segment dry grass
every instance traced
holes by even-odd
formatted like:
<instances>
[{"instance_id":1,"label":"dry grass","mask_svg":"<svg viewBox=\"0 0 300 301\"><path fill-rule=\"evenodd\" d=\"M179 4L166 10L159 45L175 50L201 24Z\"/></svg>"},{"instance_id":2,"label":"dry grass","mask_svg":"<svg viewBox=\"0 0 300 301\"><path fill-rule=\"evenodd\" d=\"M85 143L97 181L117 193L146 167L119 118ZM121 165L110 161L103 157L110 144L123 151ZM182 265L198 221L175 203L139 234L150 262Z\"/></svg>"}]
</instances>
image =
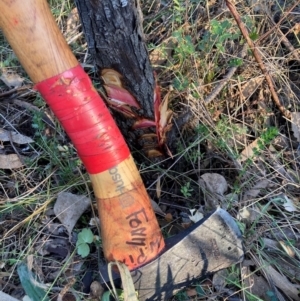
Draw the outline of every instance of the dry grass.
<instances>
[{"instance_id":1,"label":"dry grass","mask_svg":"<svg viewBox=\"0 0 300 301\"><path fill-rule=\"evenodd\" d=\"M237 221L243 233L246 255L243 263L206 279L176 296L174 300L287 300L300 300L298 294L300 279L300 226L299 222L300 182L300 162L299 139L292 130L291 121L277 106L261 69L247 46L233 17L223 1L207 1L179 0L167 2L141 0L144 16L144 28L152 62L164 95L169 92L170 106L175 112L175 126L179 124L180 132L177 138L177 152L172 165L156 164L141 164L142 174L155 171L156 177L146 184L152 197L160 194L158 201L164 211L173 215L173 224L178 227L185 222L182 218L194 207L207 213L210 205L205 188L199 180L201 175L208 172L222 174L225 178L229 187L220 205L228 210ZM3 37L0 35L0 58L1 70L7 68L25 78L23 83L26 87L12 90L0 81L0 128L21 133L32 138L35 142L26 147L7 142L0 143L0 152L8 154L16 153L26 161L24 167L12 170L0 169L0 288L5 292L20 299L23 293L16 271L16 265L23 260L28 260L42 283L46 283L51 295L56 295L63 290L68 290L82 300L90 299L84 290L90 273L96 280L100 254L97 248L92 249L87 262L74 253L75 239L64 246L68 253L68 257L58 253L43 254L38 249L47 242L67 236L50 229L53 225L59 227L51 209L58 193L65 190L79 194L89 194L89 183L73 147L51 113L36 93ZM300 107L299 45L300 1L261 1L235 1L236 8L247 28L270 78L282 106L290 112L298 112ZM79 60L92 73L92 62L86 51L86 46L77 17L71 17L74 6L70 1L50 1L57 21ZM75 233L87 226L92 213L88 210L75 226ZM188 108L191 116L182 122L183 114Z\"/></svg>"}]
</instances>

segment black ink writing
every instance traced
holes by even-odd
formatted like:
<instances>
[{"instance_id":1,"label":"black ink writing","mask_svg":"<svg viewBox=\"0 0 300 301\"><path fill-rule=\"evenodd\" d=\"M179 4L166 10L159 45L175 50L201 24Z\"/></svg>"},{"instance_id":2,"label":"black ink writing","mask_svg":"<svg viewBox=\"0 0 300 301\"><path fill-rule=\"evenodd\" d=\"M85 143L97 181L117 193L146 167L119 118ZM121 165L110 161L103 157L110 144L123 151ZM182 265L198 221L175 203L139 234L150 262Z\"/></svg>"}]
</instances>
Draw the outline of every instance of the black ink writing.
<instances>
[{"instance_id":1,"label":"black ink writing","mask_svg":"<svg viewBox=\"0 0 300 301\"><path fill-rule=\"evenodd\" d=\"M161 241L161 237L157 237L155 241L151 241L150 244L150 248L151 252L158 252L156 251L160 249Z\"/></svg>"},{"instance_id":2,"label":"black ink writing","mask_svg":"<svg viewBox=\"0 0 300 301\"><path fill-rule=\"evenodd\" d=\"M146 246L145 241L147 240L144 238L132 238L131 241L126 241L126 244L131 245L142 246Z\"/></svg>"},{"instance_id":3,"label":"black ink writing","mask_svg":"<svg viewBox=\"0 0 300 301\"><path fill-rule=\"evenodd\" d=\"M143 223L143 219L147 222L148 222L148 218L146 214L145 209L141 209L141 210L135 212L127 216L127 217L125 218L129 220L129 224L131 228L136 228L141 224Z\"/></svg>"},{"instance_id":4,"label":"black ink writing","mask_svg":"<svg viewBox=\"0 0 300 301\"><path fill-rule=\"evenodd\" d=\"M140 254L137 256L136 260L138 264L142 264L146 261L147 257L144 252L144 249L146 246L146 238L147 234L146 232L147 228L144 225L145 221L146 223L148 222L148 218L145 210L144 208L142 209L134 212L126 217L126 218L131 229L132 229L130 233L132 238L128 241L126 241L126 244L134 246L144 247L144 248L140 248L138 249ZM132 255L129 255L130 261L134 263Z\"/></svg>"},{"instance_id":5,"label":"black ink writing","mask_svg":"<svg viewBox=\"0 0 300 301\"><path fill-rule=\"evenodd\" d=\"M139 249L140 253L140 254L137 258L137 260L138 264L142 264L146 261L147 257L146 255L145 257L145 255L142 248Z\"/></svg>"}]
</instances>

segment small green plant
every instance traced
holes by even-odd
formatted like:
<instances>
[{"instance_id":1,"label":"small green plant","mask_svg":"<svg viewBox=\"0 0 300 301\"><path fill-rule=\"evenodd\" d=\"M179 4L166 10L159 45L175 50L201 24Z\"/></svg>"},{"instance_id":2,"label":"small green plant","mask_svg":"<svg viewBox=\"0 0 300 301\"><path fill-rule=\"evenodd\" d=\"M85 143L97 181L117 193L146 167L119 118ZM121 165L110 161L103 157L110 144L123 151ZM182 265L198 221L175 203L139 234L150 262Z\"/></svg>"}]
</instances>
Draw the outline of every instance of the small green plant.
<instances>
[{"instance_id":1,"label":"small green plant","mask_svg":"<svg viewBox=\"0 0 300 301\"><path fill-rule=\"evenodd\" d=\"M233 137L235 137L235 135L242 135L246 134L245 128L241 127L238 126L230 122L230 121L227 117L223 116L222 116L220 120L217 122L215 129L216 135L217 136L213 137L212 141L220 150L225 152L229 152L233 158L237 158L239 156L238 151L238 150L234 148Z\"/></svg>"},{"instance_id":2,"label":"small green plant","mask_svg":"<svg viewBox=\"0 0 300 301\"><path fill-rule=\"evenodd\" d=\"M89 244L91 244L93 242L94 238L94 236L91 230L87 228L84 228L78 235L78 239L76 243L77 253L79 255L84 258L88 256L90 253L90 249Z\"/></svg>"},{"instance_id":3,"label":"small green plant","mask_svg":"<svg viewBox=\"0 0 300 301\"><path fill-rule=\"evenodd\" d=\"M183 155L186 161L194 163L198 161L197 160L203 156L203 154L199 151L198 147L198 143L192 144L187 147L183 144L182 143L178 143L177 148L177 152L179 153L183 153Z\"/></svg>"},{"instance_id":4,"label":"small green plant","mask_svg":"<svg viewBox=\"0 0 300 301\"><path fill-rule=\"evenodd\" d=\"M192 182L188 182L182 186L181 187L181 192L185 198L191 197L192 196L193 188L190 187L191 183Z\"/></svg>"},{"instance_id":5,"label":"small green plant","mask_svg":"<svg viewBox=\"0 0 300 301\"><path fill-rule=\"evenodd\" d=\"M39 93L38 95L37 93L35 100L34 99L33 104L39 108L45 107L45 105L46 105L44 100Z\"/></svg>"},{"instance_id":6,"label":"small green plant","mask_svg":"<svg viewBox=\"0 0 300 301\"><path fill-rule=\"evenodd\" d=\"M233 26L231 22L230 21L226 19L222 21L220 21L215 19L211 21L210 26L210 31L206 32L202 39L198 44L198 49L206 53L210 51L213 46L215 46L220 52L224 52L225 50L224 45L227 40L235 40L239 38L240 36L240 32L239 32L236 27L235 30L232 30Z\"/></svg>"},{"instance_id":7,"label":"small green plant","mask_svg":"<svg viewBox=\"0 0 300 301\"><path fill-rule=\"evenodd\" d=\"M279 132L278 128L274 127L269 127L267 130L262 133L259 140L258 139L258 144L261 149L265 148L268 145L275 139Z\"/></svg>"},{"instance_id":8,"label":"small green plant","mask_svg":"<svg viewBox=\"0 0 300 301\"><path fill-rule=\"evenodd\" d=\"M177 23L182 23L183 18L182 17L182 16L186 9L185 6L185 2L181 0L173 0L173 21Z\"/></svg>"},{"instance_id":9,"label":"small green plant","mask_svg":"<svg viewBox=\"0 0 300 301\"><path fill-rule=\"evenodd\" d=\"M257 141L257 147L253 148L254 156L256 156L260 155L263 150L269 145L278 134L279 132L277 128L275 127L270 127L263 132Z\"/></svg>"},{"instance_id":10,"label":"small green plant","mask_svg":"<svg viewBox=\"0 0 300 301\"><path fill-rule=\"evenodd\" d=\"M182 30L178 30L174 32L173 32L172 36L175 37L178 43L178 46L174 49L175 53L175 58L179 60L179 64L181 65L186 58L195 53L195 48L192 39L192 37L188 35L184 35L183 31Z\"/></svg>"},{"instance_id":11,"label":"small green plant","mask_svg":"<svg viewBox=\"0 0 300 301\"><path fill-rule=\"evenodd\" d=\"M229 63L229 67L238 67L242 65L243 64L243 60L240 58L234 58L230 60Z\"/></svg>"},{"instance_id":12,"label":"small green plant","mask_svg":"<svg viewBox=\"0 0 300 301\"><path fill-rule=\"evenodd\" d=\"M179 91L183 91L187 89L189 85L189 81L188 78L187 78L180 74L179 74L174 78L173 83L174 88L178 90Z\"/></svg>"},{"instance_id":13,"label":"small green plant","mask_svg":"<svg viewBox=\"0 0 300 301\"><path fill-rule=\"evenodd\" d=\"M33 129L37 130L35 134L37 136L41 135L41 132L45 130L45 123L43 121L42 117L42 113L38 111L34 111L36 112L33 112L32 123L32 125L31 125Z\"/></svg>"}]
</instances>

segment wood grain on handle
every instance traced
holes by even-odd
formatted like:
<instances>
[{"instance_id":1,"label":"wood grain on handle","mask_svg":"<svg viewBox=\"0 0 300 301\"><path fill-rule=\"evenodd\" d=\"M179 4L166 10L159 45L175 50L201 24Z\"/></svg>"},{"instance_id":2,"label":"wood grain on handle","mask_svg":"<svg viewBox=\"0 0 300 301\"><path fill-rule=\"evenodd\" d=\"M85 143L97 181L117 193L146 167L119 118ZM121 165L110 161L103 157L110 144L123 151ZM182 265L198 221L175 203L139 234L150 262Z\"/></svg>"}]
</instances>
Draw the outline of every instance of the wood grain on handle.
<instances>
[{"instance_id":1,"label":"wood grain on handle","mask_svg":"<svg viewBox=\"0 0 300 301\"><path fill-rule=\"evenodd\" d=\"M163 249L165 245L156 217L154 213L147 193L131 155L128 159L104 172L100 174L90 176L95 194L98 199L98 206L101 228L106 230L102 232L104 256L110 261L115 260L124 261L131 270L155 258Z\"/></svg>"},{"instance_id":2,"label":"wood grain on handle","mask_svg":"<svg viewBox=\"0 0 300 301\"><path fill-rule=\"evenodd\" d=\"M84 70L79 66L77 61L59 30L48 6L46 0L0 0L0 25L5 35L24 68L32 80L36 83L36 87L62 124L75 146L90 175L98 205L101 224L101 233L103 241L104 254L108 260L117 260L125 262L129 268L133 269L152 260L164 247L164 242L147 193L136 167L123 138L102 100Z\"/></svg>"},{"instance_id":3,"label":"wood grain on handle","mask_svg":"<svg viewBox=\"0 0 300 301\"><path fill-rule=\"evenodd\" d=\"M1 9L0 26L3 31L5 36L21 63L23 67L35 84L46 79L78 65L78 61L70 50L53 17L49 8L47 1L41 0L1 0L0 5Z\"/></svg>"}]
</instances>

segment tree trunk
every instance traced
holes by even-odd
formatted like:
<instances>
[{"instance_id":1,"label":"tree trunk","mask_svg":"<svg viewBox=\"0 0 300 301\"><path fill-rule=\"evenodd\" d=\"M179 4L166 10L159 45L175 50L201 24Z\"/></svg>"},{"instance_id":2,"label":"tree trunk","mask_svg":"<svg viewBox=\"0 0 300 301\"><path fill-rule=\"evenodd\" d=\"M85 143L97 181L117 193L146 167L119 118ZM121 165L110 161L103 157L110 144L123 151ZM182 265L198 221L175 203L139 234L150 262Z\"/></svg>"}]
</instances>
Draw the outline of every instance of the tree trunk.
<instances>
[{"instance_id":1,"label":"tree trunk","mask_svg":"<svg viewBox=\"0 0 300 301\"><path fill-rule=\"evenodd\" d=\"M100 70L100 76L104 69L113 69L123 76L121 80L124 88L132 94L140 106L140 109L134 109L139 116L154 120L154 108L153 101L154 97L155 81L149 58L147 49L143 39L142 19L139 7L138 0L75 0L87 42L89 53L93 56L96 67ZM129 131L128 127L125 131Z\"/></svg>"}]
</instances>

